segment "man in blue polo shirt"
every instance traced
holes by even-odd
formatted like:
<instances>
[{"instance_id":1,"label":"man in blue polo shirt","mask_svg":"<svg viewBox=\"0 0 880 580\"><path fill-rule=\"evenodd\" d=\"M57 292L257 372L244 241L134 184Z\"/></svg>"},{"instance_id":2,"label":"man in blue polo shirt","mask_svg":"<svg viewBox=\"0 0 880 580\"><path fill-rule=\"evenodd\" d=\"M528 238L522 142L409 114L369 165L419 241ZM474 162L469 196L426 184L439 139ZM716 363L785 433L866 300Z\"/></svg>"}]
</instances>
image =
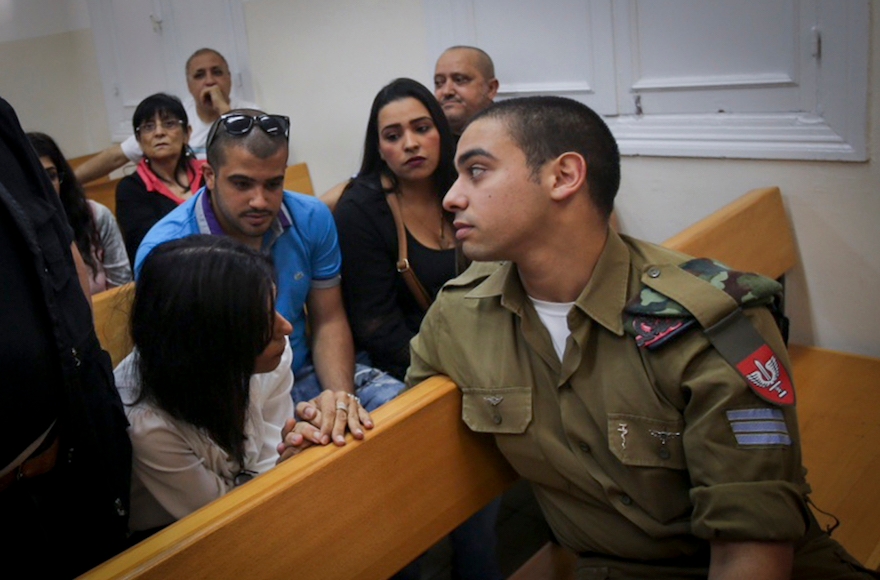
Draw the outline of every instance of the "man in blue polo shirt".
<instances>
[{"instance_id":1,"label":"man in blue polo shirt","mask_svg":"<svg viewBox=\"0 0 880 580\"><path fill-rule=\"evenodd\" d=\"M214 124L206 140L207 162L204 171L207 186L155 225L143 240L135 260L136 273L153 247L164 242L198 233L230 236L252 247L272 255L277 273L277 310L294 325L290 340L294 353L292 368L296 377L293 395L302 418L321 422L325 436L325 442L329 441L330 423L343 420L354 433L362 423L369 428L368 414L359 422L356 404L346 405L333 398L319 399L318 407L303 403L317 398L323 389L351 394L351 403L356 403L355 392L366 410L374 409L400 392L404 384L383 373L359 364L355 370L353 342L344 307L340 287L341 259L334 222L328 208L314 197L282 190L287 161L289 122L287 118L244 108L224 114ZM334 428L333 439L337 444L345 443L342 433Z\"/></svg>"}]
</instances>

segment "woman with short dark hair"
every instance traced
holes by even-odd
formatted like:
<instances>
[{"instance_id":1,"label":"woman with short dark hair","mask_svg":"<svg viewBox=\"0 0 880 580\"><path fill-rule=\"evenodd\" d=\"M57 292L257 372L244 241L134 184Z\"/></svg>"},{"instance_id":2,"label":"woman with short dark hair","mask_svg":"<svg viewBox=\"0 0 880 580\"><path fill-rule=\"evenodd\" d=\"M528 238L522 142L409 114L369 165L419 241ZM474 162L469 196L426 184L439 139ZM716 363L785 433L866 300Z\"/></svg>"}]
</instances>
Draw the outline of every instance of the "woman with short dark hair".
<instances>
[{"instance_id":1,"label":"woman with short dark hair","mask_svg":"<svg viewBox=\"0 0 880 580\"><path fill-rule=\"evenodd\" d=\"M265 256L227 237L197 235L156 246L144 262L136 287L131 316L131 332L135 349L113 372L129 418L133 453L131 527L134 532L162 527L188 514L280 461L279 453L283 451L282 437L292 430L294 410L290 392L293 381L289 341L291 325L276 312L272 267Z\"/></svg>"},{"instance_id":2,"label":"woman with short dark hair","mask_svg":"<svg viewBox=\"0 0 880 580\"><path fill-rule=\"evenodd\" d=\"M126 244L129 257L133 261L141 241L152 226L191 196L203 185L202 168L205 162L197 159L188 145L191 129L186 111L178 97L158 92L141 101L135 111L132 120L135 136L145 156L138 164L135 173L120 180L116 190L117 216Z\"/></svg>"}]
</instances>

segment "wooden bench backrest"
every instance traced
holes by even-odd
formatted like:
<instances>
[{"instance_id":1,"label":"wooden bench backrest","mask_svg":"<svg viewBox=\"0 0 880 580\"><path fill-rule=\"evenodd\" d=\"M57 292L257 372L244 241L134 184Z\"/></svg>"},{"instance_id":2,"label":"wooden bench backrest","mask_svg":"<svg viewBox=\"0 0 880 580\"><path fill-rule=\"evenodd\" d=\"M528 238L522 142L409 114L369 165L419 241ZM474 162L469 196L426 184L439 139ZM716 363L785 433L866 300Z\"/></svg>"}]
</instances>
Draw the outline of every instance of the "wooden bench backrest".
<instances>
[{"instance_id":1,"label":"wooden bench backrest","mask_svg":"<svg viewBox=\"0 0 880 580\"><path fill-rule=\"evenodd\" d=\"M307 164L305 163L298 164L287 166L285 173L284 186L285 190L314 195L314 190Z\"/></svg>"},{"instance_id":2,"label":"wooden bench backrest","mask_svg":"<svg viewBox=\"0 0 880 580\"><path fill-rule=\"evenodd\" d=\"M312 578L324 580L384 580L411 561L515 481L516 476L498 452L491 438L473 433L461 422L461 398L456 386L445 377L434 377L383 406L374 415L376 427L360 442L310 449L178 522L90 572L89 578L260 578L267 579Z\"/></svg>"},{"instance_id":3,"label":"wooden bench backrest","mask_svg":"<svg viewBox=\"0 0 880 580\"><path fill-rule=\"evenodd\" d=\"M745 195L665 241L664 246L698 257L708 257L719 261L734 269L759 273L777 280L797 263L797 255L793 231L786 215L779 188L773 187L751 190Z\"/></svg>"},{"instance_id":4,"label":"wooden bench backrest","mask_svg":"<svg viewBox=\"0 0 880 580\"><path fill-rule=\"evenodd\" d=\"M115 195L117 186L121 179L108 179L91 182L84 186L86 197L104 205L109 208L114 215L116 215L116 199Z\"/></svg>"},{"instance_id":5,"label":"wooden bench backrest","mask_svg":"<svg viewBox=\"0 0 880 580\"><path fill-rule=\"evenodd\" d=\"M362 443L312 449L198 511L92 571L90 578L242 577L278 578L383 579L402 567L503 490L516 478L489 439L470 432L460 420L460 394L448 379L437 376L385 405L374 414L377 426ZM880 500L880 453L871 443L877 436L875 385L880 379L880 361L868 360L857 368L864 375L846 401L829 410L826 402L853 364L844 358L823 374L813 370L829 366L812 348L808 366L806 349L793 347L792 358L800 396L799 409L804 455L818 501L843 517L844 525L836 536L858 558L873 567L880 564L880 529L876 525ZM793 239L776 187L753 192L667 241L670 247L695 255L712 257L736 268L779 277L795 263ZM569 578L573 555L548 546L518 578ZM783 245L783 251L761 252L766 244ZM755 228L772 210L775 218ZM835 438L834 433L846 433L847 440Z\"/></svg>"},{"instance_id":6,"label":"wooden bench backrest","mask_svg":"<svg viewBox=\"0 0 880 580\"><path fill-rule=\"evenodd\" d=\"M790 351L794 379L798 395L798 412L804 463L813 492L812 499L819 508L834 514L843 523L833 536L857 559L873 570L880 565L880 486L880 447L870 443L880 440L880 423L876 418L880 412L880 360L816 348L792 345ZM663 245L696 256L712 257L738 270L757 272L778 279L797 263L797 255L793 231L786 216L778 187L754 190L666 241ZM832 518L815 511L821 524L831 524Z\"/></svg>"},{"instance_id":7,"label":"wooden bench backrest","mask_svg":"<svg viewBox=\"0 0 880 580\"><path fill-rule=\"evenodd\" d=\"M97 335L102 346L110 355L114 367L126 356L131 352L132 344L129 329L129 319L134 292L134 282L99 293L92 296L94 322Z\"/></svg>"}]
</instances>

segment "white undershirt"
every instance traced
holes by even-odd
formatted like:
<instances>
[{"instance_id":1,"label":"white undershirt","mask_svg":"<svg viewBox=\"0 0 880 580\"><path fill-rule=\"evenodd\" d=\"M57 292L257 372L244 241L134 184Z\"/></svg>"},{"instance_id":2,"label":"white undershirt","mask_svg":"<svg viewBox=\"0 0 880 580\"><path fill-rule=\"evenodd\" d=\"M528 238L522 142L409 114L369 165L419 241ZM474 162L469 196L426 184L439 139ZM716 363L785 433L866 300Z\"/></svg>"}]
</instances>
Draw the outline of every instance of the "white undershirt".
<instances>
[{"instance_id":1,"label":"white undershirt","mask_svg":"<svg viewBox=\"0 0 880 580\"><path fill-rule=\"evenodd\" d=\"M567 302L563 303L542 301L529 296L530 299L540 319L550 334L554 348L560 361L562 361L564 355L567 339L571 333L568 326L567 316L575 302Z\"/></svg>"}]
</instances>

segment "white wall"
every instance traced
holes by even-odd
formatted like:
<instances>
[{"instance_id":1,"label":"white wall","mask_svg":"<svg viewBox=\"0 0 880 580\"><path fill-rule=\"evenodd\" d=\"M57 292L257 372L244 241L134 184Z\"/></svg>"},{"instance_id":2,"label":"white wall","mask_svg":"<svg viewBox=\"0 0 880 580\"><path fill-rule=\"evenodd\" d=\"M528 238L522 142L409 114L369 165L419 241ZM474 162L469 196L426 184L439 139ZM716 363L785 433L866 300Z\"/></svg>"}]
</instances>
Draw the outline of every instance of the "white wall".
<instances>
[{"instance_id":1,"label":"white wall","mask_svg":"<svg viewBox=\"0 0 880 580\"><path fill-rule=\"evenodd\" d=\"M98 67L85 0L0 0L0 93L16 110L25 130L38 130L53 136L67 157L74 157L101 149L110 141Z\"/></svg>"},{"instance_id":2,"label":"white wall","mask_svg":"<svg viewBox=\"0 0 880 580\"><path fill-rule=\"evenodd\" d=\"M625 157L618 207L624 231L654 241L663 240L754 187L777 184L782 190L797 236L802 262L788 278L788 310L792 320L792 341L880 357L880 306L872 295L880 291L880 171L880 125L878 107L880 83L880 21L876 9L872 15L873 48L870 63L870 161L866 163L762 161ZM426 17L418 0L328 0L320 3L307 0L251 0L245 6L251 56L258 101L270 110L290 114L293 124L292 141L296 160L308 162L317 191L325 190L357 168L371 99L382 85L396 76L409 76L429 83L436 55L427 53ZM495 60L503 63L504 55L495 54Z\"/></svg>"},{"instance_id":3,"label":"white wall","mask_svg":"<svg viewBox=\"0 0 880 580\"><path fill-rule=\"evenodd\" d=\"M880 307L874 297L880 290L880 166L880 17L874 8L871 27L869 163L803 162L651 158L625 158L618 209L625 232L659 242L756 186L780 185L797 235L802 262L788 278L788 310L792 320L792 341L880 357ZM378 89L396 76L409 76L429 83L436 55L428 53L426 20L421 0L251 0L244 5L257 102L269 111L291 115L293 159L308 162L317 191L324 191L358 168L370 103ZM43 129L56 135L69 156L96 150L109 141L94 51L85 46L91 32L80 29L83 0L0 0L0 93L15 105L27 129ZM34 15L59 5L66 7L60 30L38 31ZM12 37L8 6L23 10L32 36Z\"/></svg>"},{"instance_id":4,"label":"white wall","mask_svg":"<svg viewBox=\"0 0 880 580\"><path fill-rule=\"evenodd\" d=\"M307 162L317 191L323 191L352 174L359 166L369 110L374 97L380 88L396 77L409 76L427 83L433 76L433 56L428 54L424 13L419 0L330 0L319 2L304 0L252 0L244 5L257 103L270 111L291 116L292 159Z\"/></svg>"}]
</instances>

